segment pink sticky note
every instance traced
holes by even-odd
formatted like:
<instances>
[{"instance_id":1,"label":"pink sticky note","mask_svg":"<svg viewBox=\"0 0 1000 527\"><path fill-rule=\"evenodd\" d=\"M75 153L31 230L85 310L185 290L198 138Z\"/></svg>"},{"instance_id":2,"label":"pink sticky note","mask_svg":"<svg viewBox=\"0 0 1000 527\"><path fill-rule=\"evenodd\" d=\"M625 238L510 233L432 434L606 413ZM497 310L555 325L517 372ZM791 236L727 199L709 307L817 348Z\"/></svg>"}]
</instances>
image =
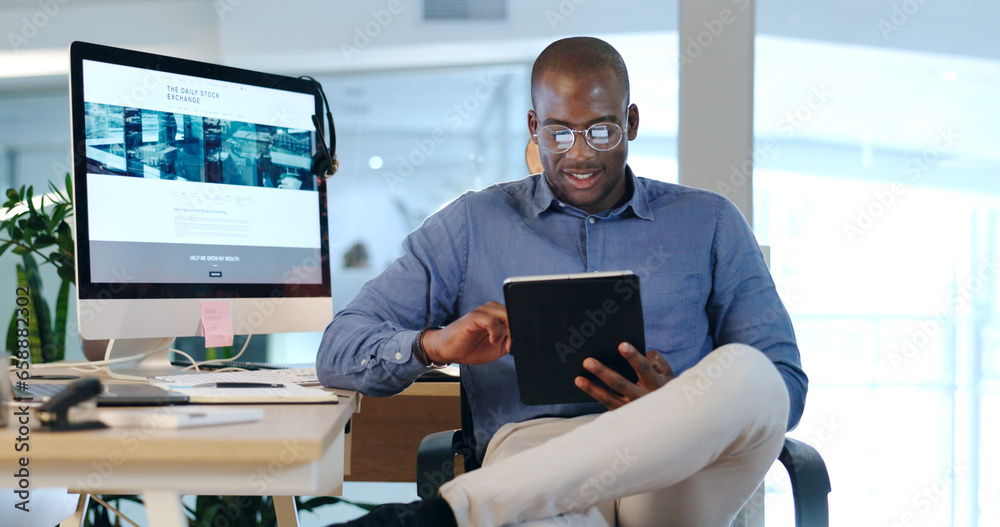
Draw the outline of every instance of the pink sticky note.
<instances>
[{"instance_id":1,"label":"pink sticky note","mask_svg":"<svg viewBox=\"0 0 1000 527\"><path fill-rule=\"evenodd\" d=\"M230 346L233 344L234 334L231 316L230 303L226 300L203 300L201 304L201 319L206 348Z\"/></svg>"}]
</instances>

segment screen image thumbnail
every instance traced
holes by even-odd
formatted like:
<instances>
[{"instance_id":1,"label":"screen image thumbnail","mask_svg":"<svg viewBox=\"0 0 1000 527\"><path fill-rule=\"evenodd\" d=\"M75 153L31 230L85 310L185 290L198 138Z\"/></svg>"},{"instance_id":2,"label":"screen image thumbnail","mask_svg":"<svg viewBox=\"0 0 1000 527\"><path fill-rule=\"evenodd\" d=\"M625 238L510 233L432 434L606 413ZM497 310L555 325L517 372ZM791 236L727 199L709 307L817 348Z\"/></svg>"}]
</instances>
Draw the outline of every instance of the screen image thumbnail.
<instances>
[{"instance_id":1,"label":"screen image thumbnail","mask_svg":"<svg viewBox=\"0 0 1000 527\"><path fill-rule=\"evenodd\" d=\"M244 122L96 103L84 103L87 173L287 189L315 190L315 181L310 171L312 140L311 131Z\"/></svg>"}]
</instances>

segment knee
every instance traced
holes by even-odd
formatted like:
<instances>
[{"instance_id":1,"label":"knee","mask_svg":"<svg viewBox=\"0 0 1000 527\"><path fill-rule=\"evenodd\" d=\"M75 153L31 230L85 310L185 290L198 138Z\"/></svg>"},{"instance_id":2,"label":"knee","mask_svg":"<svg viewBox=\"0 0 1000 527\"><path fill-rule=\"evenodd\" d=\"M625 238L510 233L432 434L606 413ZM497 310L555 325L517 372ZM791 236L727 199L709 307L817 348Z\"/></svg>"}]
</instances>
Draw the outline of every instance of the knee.
<instances>
[{"instance_id":1,"label":"knee","mask_svg":"<svg viewBox=\"0 0 1000 527\"><path fill-rule=\"evenodd\" d=\"M720 356L719 361L732 361L734 372L745 378L750 382L757 381L762 384L781 387L783 392L787 392L780 374L771 359L755 347L743 344L727 344L713 351L709 356L716 354Z\"/></svg>"},{"instance_id":2,"label":"knee","mask_svg":"<svg viewBox=\"0 0 1000 527\"><path fill-rule=\"evenodd\" d=\"M751 346L743 344L727 344L716 349L702 359L694 368L701 379L707 379L712 383L726 386L731 392L762 401L770 401L787 409L789 397L787 389L781 375L770 359L760 351Z\"/></svg>"}]
</instances>

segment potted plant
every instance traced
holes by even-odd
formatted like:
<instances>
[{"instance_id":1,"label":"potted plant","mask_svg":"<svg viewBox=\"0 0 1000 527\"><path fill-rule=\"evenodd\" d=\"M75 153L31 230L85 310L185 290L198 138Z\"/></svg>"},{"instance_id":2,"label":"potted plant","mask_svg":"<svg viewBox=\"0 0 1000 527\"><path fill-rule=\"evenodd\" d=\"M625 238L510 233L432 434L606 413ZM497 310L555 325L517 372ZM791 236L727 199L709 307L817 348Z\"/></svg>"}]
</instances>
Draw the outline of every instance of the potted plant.
<instances>
[{"instance_id":1,"label":"potted plant","mask_svg":"<svg viewBox=\"0 0 1000 527\"><path fill-rule=\"evenodd\" d=\"M7 189L4 215L0 222L0 257L9 250L14 255L22 260L17 266L17 284L30 300L27 307L30 324L29 342L31 362L40 363L64 359L70 286L75 284L75 263L73 233L67 220L73 215L72 180L67 172L63 191L49 181L49 194L42 196L36 206L33 186L22 186L19 190ZM42 293L42 283L38 265L51 264L56 268L60 281L54 310L50 310L48 303ZM15 312L8 327L6 345L8 350L17 350L17 312Z\"/></svg>"}]
</instances>

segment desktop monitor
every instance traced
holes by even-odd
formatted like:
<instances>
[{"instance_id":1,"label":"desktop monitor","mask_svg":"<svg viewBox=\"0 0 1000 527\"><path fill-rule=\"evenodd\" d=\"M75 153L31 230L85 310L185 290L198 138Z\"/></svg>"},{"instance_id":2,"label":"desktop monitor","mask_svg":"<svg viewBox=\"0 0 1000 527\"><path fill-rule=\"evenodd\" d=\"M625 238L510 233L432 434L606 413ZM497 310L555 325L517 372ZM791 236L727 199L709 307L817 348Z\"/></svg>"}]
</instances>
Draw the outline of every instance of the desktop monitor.
<instances>
[{"instance_id":1,"label":"desktop monitor","mask_svg":"<svg viewBox=\"0 0 1000 527\"><path fill-rule=\"evenodd\" d=\"M323 116L319 91L312 81L74 41L70 48L70 90L73 155L79 332L84 340L111 339L106 354L113 377L153 377L169 366L167 351L174 337L204 335L202 308L209 301L223 301L230 312L233 334L321 331L332 319L325 180L310 173L312 157L317 148L314 116Z\"/></svg>"}]
</instances>

